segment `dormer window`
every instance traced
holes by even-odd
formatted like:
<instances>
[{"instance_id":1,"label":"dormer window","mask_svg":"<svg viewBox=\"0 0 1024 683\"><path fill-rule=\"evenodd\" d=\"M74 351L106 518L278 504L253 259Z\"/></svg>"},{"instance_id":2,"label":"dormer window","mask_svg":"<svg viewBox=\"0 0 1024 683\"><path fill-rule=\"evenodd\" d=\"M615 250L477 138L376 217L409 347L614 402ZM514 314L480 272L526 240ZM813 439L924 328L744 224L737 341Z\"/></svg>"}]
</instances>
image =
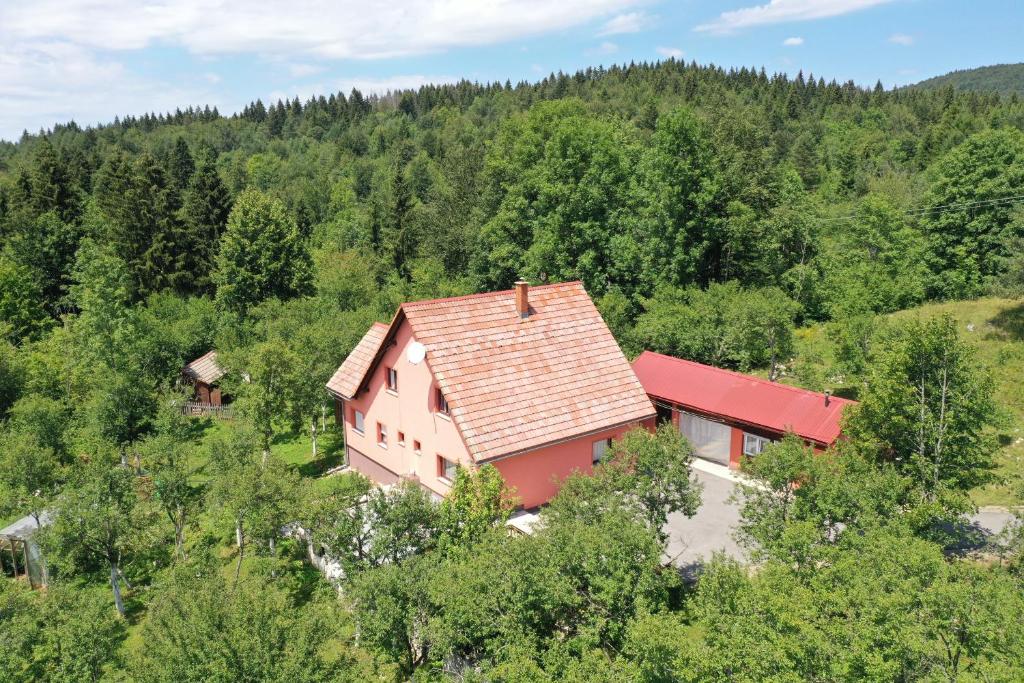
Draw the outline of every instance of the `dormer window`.
<instances>
[{"instance_id":1,"label":"dormer window","mask_svg":"<svg viewBox=\"0 0 1024 683\"><path fill-rule=\"evenodd\" d=\"M441 389L436 387L435 392L436 412L446 415L450 415L450 410L449 405Z\"/></svg>"},{"instance_id":2,"label":"dormer window","mask_svg":"<svg viewBox=\"0 0 1024 683\"><path fill-rule=\"evenodd\" d=\"M397 393L398 389L398 383L397 370L394 368L390 367L386 369L386 386L389 391Z\"/></svg>"}]
</instances>

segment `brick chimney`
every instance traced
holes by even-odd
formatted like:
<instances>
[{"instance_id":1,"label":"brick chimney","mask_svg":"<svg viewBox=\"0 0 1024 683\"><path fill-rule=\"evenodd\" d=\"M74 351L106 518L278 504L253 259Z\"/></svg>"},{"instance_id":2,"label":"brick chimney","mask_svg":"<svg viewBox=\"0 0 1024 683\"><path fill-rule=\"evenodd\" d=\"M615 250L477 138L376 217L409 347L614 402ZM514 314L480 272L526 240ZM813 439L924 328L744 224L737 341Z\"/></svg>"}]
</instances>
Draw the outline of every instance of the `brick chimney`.
<instances>
[{"instance_id":1,"label":"brick chimney","mask_svg":"<svg viewBox=\"0 0 1024 683\"><path fill-rule=\"evenodd\" d=\"M529 283L523 280L515 281L515 299L517 311L521 319L525 319L529 317Z\"/></svg>"}]
</instances>

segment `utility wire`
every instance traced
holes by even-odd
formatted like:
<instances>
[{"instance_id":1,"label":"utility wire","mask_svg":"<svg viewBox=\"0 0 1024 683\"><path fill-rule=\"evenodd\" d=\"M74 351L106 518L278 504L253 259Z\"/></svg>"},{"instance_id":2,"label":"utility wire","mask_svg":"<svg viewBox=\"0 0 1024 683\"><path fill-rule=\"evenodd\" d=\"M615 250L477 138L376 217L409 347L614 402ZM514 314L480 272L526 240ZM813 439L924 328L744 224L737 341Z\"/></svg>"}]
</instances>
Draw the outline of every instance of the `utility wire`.
<instances>
[{"instance_id":1,"label":"utility wire","mask_svg":"<svg viewBox=\"0 0 1024 683\"><path fill-rule=\"evenodd\" d=\"M1024 195L1017 195L1015 196L971 202L957 203L932 207L908 210L899 212L901 215L914 216L921 216L933 213L985 206L993 206L1003 204L1010 204L1024 201ZM848 220L856 220L861 217L855 214L851 215L820 219L824 222L830 222Z\"/></svg>"}]
</instances>

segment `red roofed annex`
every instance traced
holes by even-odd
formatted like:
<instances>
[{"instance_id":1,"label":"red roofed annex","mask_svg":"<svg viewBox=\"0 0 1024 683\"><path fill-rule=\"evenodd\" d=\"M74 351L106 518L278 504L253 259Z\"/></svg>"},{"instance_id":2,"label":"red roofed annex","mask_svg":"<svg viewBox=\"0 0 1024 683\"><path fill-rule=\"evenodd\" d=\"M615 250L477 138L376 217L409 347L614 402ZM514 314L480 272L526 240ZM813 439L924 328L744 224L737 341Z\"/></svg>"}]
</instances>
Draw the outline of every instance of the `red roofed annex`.
<instances>
[{"instance_id":1,"label":"red roofed annex","mask_svg":"<svg viewBox=\"0 0 1024 683\"><path fill-rule=\"evenodd\" d=\"M658 409L659 420L671 420L693 444L698 456L737 469L743 455L757 455L768 443L778 440L787 432L792 432L820 451L839 439L843 409L854 401L764 380L756 377L651 352L645 351L633 363L634 371Z\"/></svg>"}]
</instances>

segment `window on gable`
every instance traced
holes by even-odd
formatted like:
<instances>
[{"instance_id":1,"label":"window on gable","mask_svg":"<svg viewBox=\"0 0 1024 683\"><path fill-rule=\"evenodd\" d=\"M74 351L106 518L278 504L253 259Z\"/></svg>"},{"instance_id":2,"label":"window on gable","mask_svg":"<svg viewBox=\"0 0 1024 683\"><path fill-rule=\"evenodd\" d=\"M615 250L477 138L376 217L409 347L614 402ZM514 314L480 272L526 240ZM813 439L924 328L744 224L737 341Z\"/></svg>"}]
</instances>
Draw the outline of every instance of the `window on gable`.
<instances>
[{"instance_id":1,"label":"window on gable","mask_svg":"<svg viewBox=\"0 0 1024 683\"><path fill-rule=\"evenodd\" d=\"M606 438L608 439L603 439L593 442L592 447L592 463L596 464L605 458L608 451L612 444L612 438Z\"/></svg>"},{"instance_id":2,"label":"window on gable","mask_svg":"<svg viewBox=\"0 0 1024 683\"><path fill-rule=\"evenodd\" d=\"M353 410L353 426L354 430L361 434L365 433L364 432L365 424L365 416L361 411L357 410Z\"/></svg>"},{"instance_id":3,"label":"window on gable","mask_svg":"<svg viewBox=\"0 0 1024 683\"><path fill-rule=\"evenodd\" d=\"M450 482L455 480L458 464L447 459L442 456L438 455L438 476Z\"/></svg>"},{"instance_id":4,"label":"window on gable","mask_svg":"<svg viewBox=\"0 0 1024 683\"><path fill-rule=\"evenodd\" d=\"M386 383L387 389L397 393L398 389L398 381L397 370L394 368L390 367L386 369Z\"/></svg>"},{"instance_id":5,"label":"window on gable","mask_svg":"<svg viewBox=\"0 0 1024 683\"><path fill-rule=\"evenodd\" d=\"M744 433L743 450L744 455L749 456L755 456L761 454L765 448L773 442L772 440L748 433Z\"/></svg>"},{"instance_id":6,"label":"window on gable","mask_svg":"<svg viewBox=\"0 0 1024 683\"><path fill-rule=\"evenodd\" d=\"M436 387L435 400L437 412L447 415L450 415L450 410L449 405L441 389Z\"/></svg>"},{"instance_id":7,"label":"window on gable","mask_svg":"<svg viewBox=\"0 0 1024 683\"><path fill-rule=\"evenodd\" d=\"M387 445L387 427L381 423L377 422L377 440L379 445L386 447Z\"/></svg>"}]
</instances>

